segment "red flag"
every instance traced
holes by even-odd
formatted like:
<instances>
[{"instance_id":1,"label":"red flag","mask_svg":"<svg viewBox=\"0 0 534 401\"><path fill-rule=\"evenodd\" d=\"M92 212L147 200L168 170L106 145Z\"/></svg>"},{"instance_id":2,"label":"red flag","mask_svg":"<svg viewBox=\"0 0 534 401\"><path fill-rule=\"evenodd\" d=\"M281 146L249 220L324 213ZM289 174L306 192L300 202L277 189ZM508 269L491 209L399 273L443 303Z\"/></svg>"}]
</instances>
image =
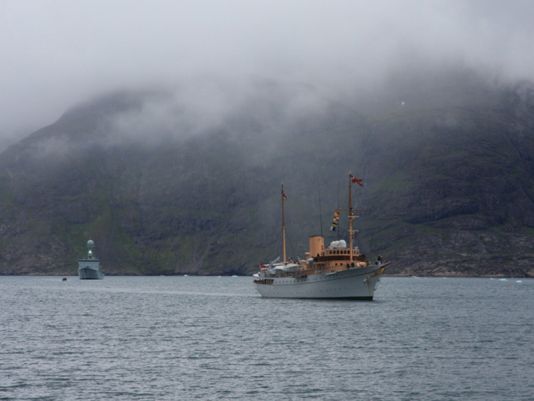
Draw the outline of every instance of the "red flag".
<instances>
[{"instance_id":1,"label":"red flag","mask_svg":"<svg viewBox=\"0 0 534 401\"><path fill-rule=\"evenodd\" d=\"M356 177L351 174L350 176L352 184L356 184L360 186L363 187L364 183L363 184L363 179Z\"/></svg>"}]
</instances>

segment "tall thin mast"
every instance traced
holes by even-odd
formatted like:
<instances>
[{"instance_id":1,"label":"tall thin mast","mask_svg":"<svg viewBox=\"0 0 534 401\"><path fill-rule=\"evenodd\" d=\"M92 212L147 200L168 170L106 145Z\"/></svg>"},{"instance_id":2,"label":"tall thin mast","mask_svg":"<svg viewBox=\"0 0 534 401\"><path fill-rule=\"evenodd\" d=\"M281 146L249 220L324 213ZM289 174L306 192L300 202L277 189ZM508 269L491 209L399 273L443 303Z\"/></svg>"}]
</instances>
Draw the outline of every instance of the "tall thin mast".
<instances>
[{"instance_id":1,"label":"tall thin mast","mask_svg":"<svg viewBox=\"0 0 534 401\"><path fill-rule=\"evenodd\" d=\"M322 213L322 209L321 194L319 190L318 194L319 212L320 233L321 237L323 237L323 224Z\"/></svg>"},{"instance_id":2,"label":"tall thin mast","mask_svg":"<svg viewBox=\"0 0 534 401\"><path fill-rule=\"evenodd\" d=\"M352 265L353 259L353 238L354 234L353 225L353 221L354 215L353 217L352 196L352 175L353 174L349 173L348 188L348 232L349 240L350 258L349 260Z\"/></svg>"},{"instance_id":3,"label":"tall thin mast","mask_svg":"<svg viewBox=\"0 0 534 401\"><path fill-rule=\"evenodd\" d=\"M284 191L283 184L281 186L281 225L282 247L282 255L283 263L285 264L287 263L286 246L286 240L285 219L285 201L287 197L286 196Z\"/></svg>"},{"instance_id":4,"label":"tall thin mast","mask_svg":"<svg viewBox=\"0 0 534 401\"><path fill-rule=\"evenodd\" d=\"M337 184L337 210L340 210L340 183L338 179ZM338 222L338 228L336 231L336 236L337 240L340 240L341 238L341 233L342 223L340 219Z\"/></svg>"}]
</instances>

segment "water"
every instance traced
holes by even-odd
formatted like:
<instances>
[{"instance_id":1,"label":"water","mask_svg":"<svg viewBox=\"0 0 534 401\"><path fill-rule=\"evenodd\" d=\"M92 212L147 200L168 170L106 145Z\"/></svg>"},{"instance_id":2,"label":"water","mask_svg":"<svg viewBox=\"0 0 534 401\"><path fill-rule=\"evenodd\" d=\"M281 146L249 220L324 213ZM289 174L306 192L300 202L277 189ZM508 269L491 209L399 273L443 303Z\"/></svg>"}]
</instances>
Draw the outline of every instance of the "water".
<instances>
[{"instance_id":1,"label":"water","mask_svg":"<svg viewBox=\"0 0 534 401\"><path fill-rule=\"evenodd\" d=\"M416 278L384 278L377 291L375 303L364 302L262 299L257 296L248 277L107 277L101 281L81 281L74 277L63 283L58 277L0 277L0 400L221 400L289 400L306 399L329 400L534 400L534 279L515 280Z\"/></svg>"}]
</instances>

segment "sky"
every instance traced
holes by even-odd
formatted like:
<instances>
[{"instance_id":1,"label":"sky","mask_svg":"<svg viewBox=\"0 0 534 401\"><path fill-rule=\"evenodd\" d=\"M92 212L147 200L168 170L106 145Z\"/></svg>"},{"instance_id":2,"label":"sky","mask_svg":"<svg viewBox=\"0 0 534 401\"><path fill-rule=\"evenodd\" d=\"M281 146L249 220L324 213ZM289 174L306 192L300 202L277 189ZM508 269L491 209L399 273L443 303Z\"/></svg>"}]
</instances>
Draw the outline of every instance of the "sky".
<instances>
[{"instance_id":1,"label":"sky","mask_svg":"<svg viewBox=\"0 0 534 401\"><path fill-rule=\"evenodd\" d=\"M379 85L395 67L412 58L437 65L456 64L477 70L500 81L534 80L534 1L524 0L372 0L182 0L0 0L0 140L12 139L54 122L65 110L84 100L113 90L172 86L197 82L206 78L222 82L228 90L241 91L248 81L256 79L272 79L282 83L310 83L326 92L335 94L351 87Z\"/></svg>"}]
</instances>

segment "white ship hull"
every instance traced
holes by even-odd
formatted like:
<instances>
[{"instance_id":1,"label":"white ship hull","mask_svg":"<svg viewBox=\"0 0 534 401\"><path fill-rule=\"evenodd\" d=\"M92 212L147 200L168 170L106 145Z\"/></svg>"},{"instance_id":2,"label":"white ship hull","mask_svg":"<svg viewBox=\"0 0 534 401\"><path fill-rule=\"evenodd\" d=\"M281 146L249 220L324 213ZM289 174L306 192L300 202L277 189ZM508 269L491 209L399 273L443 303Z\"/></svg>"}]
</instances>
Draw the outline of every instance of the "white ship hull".
<instances>
[{"instance_id":1,"label":"white ship hull","mask_svg":"<svg viewBox=\"0 0 534 401\"><path fill-rule=\"evenodd\" d=\"M99 261L96 259L80 259L79 262L79 266L78 270L80 279L103 279L103 274L100 268Z\"/></svg>"},{"instance_id":2,"label":"white ship hull","mask_svg":"<svg viewBox=\"0 0 534 401\"><path fill-rule=\"evenodd\" d=\"M384 270L386 264L370 265L364 268L352 268L347 270L330 273L315 274L300 278L292 277L261 277L255 280L256 290L264 297L272 298L323 299L371 300L373 300L374 292L380 277Z\"/></svg>"}]
</instances>

